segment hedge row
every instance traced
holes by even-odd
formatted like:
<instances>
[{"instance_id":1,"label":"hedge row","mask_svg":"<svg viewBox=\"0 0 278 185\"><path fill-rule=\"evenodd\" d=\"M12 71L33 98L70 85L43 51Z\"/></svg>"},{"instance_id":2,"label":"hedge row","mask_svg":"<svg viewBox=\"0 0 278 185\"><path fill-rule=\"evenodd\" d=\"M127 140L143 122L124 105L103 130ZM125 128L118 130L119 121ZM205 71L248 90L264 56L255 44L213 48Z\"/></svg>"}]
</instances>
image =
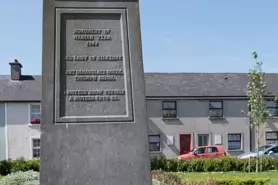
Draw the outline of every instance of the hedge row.
<instances>
[{"instance_id":1,"label":"hedge row","mask_svg":"<svg viewBox=\"0 0 278 185\"><path fill-rule=\"evenodd\" d=\"M204 180L206 179L192 180L181 180L180 178L173 174L167 173L162 172L164 171L153 171L152 175L153 177L153 179L155 179L160 182L161 182L161 185L270 185L270 179L266 178L260 178L262 179L256 178L257 179L245 178L240 178L220 179L210 179Z\"/></svg>"},{"instance_id":2,"label":"hedge row","mask_svg":"<svg viewBox=\"0 0 278 185\"><path fill-rule=\"evenodd\" d=\"M189 161L173 159L168 159L161 157L156 158L151 158L151 170L162 170L168 172L217 172L240 171L248 172L249 171L254 172L256 168L256 160L251 158L249 166L249 160L238 159L234 157L213 158L207 159L194 159ZM23 171L22 172L31 170L39 172L40 166L40 160L26 160L22 158L15 160L5 160L0 162L0 175L4 176L13 172ZM263 158L260 162L260 171L265 171L278 170L278 158Z\"/></svg>"},{"instance_id":3,"label":"hedge row","mask_svg":"<svg viewBox=\"0 0 278 185\"><path fill-rule=\"evenodd\" d=\"M10 160L5 160L0 162L0 175L5 176L11 173L22 171L21 172L31 171L30 170L39 172L40 166L40 161L38 160L28 160L28 161L23 158L19 158L21 159L14 160L8 159Z\"/></svg>"},{"instance_id":4,"label":"hedge row","mask_svg":"<svg viewBox=\"0 0 278 185\"><path fill-rule=\"evenodd\" d=\"M173 159L166 159L162 157L156 158L151 158L151 170L162 170L168 172L217 172L240 171L248 172L249 171L254 172L256 169L256 160L251 158L249 166L249 159L238 159L234 157L213 158L207 159L200 158L198 159L194 159L189 161ZM278 170L278 158L265 158L260 160L259 171L265 171Z\"/></svg>"}]
</instances>

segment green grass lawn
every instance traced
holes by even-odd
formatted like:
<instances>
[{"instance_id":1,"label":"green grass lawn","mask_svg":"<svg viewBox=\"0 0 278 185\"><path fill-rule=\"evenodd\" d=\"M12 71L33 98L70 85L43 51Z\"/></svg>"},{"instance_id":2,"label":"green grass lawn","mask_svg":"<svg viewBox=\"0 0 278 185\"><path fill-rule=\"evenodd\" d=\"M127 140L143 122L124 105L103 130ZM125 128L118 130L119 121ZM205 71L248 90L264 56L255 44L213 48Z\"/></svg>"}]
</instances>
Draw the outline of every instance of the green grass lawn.
<instances>
[{"instance_id":1,"label":"green grass lawn","mask_svg":"<svg viewBox=\"0 0 278 185\"><path fill-rule=\"evenodd\" d=\"M267 172L255 173L237 172L210 172L206 173L200 172L199 173L197 172L189 173L180 172L176 173L173 173L182 179L184 180L188 180L207 179L215 179L234 178L269 178L276 181L277 180L278 182L278 172Z\"/></svg>"}]
</instances>

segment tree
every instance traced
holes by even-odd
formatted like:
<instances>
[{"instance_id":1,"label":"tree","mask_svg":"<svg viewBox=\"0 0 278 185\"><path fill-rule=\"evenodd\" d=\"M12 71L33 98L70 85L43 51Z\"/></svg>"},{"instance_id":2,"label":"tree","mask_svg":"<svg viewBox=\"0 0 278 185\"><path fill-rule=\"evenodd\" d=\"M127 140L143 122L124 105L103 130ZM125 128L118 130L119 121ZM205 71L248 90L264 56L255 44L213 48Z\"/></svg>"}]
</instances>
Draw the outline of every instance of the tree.
<instances>
[{"instance_id":1,"label":"tree","mask_svg":"<svg viewBox=\"0 0 278 185\"><path fill-rule=\"evenodd\" d=\"M277 102L278 98L278 96L273 94L268 91L267 87L267 83L264 77L266 75L265 74L262 69L262 62L258 60L258 54L255 52L252 53L254 59L256 60L256 63L253 69L250 69L248 73L248 77L250 78L250 81L247 86L248 91L247 95L249 99L248 101L249 111L247 115L248 115L251 126L255 131L256 135L256 147L257 151L256 164L256 172L258 172L259 166L259 158L260 136L260 131L262 128L267 126L267 121L272 118L270 111L267 107L267 101L273 101Z\"/></svg>"}]
</instances>

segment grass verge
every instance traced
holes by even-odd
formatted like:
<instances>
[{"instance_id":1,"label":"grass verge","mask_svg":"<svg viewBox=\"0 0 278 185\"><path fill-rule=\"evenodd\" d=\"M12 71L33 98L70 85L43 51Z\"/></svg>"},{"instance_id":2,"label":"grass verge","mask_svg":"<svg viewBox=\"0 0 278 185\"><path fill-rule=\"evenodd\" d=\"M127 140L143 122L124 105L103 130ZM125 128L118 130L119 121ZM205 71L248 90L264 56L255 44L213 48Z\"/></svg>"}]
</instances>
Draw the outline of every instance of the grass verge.
<instances>
[{"instance_id":1,"label":"grass verge","mask_svg":"<svg viewBox=\"0 0 278 185\"><path fill-rule=\"evenodd\" d=\"M268 178L272 180L278 181L278 172L267 172L255 173L237 172L206 172L208 173L196 172L189 173L181 172L178 172L174 173L170 173L179 177L180 179L185 180L207 179L218 179L237 178Z\"/></svg>"}]
</instances>

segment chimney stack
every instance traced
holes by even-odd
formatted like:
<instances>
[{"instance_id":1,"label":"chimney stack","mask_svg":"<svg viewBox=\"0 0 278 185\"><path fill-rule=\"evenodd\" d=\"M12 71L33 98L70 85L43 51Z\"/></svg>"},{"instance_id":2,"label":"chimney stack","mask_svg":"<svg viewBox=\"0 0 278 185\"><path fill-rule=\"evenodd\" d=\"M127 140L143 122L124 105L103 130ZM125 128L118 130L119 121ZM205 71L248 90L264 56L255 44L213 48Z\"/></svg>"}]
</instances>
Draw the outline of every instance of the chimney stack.
<instances>
[{"instance_id":1,"label":"chimney stack","mask_svg":"<svg viewBox=\"0 0 278 185\"><path fill-rule=\"evenodd\" d=\"M13 63L9 63L11 67L11 79L14 80L20 80L21 78L21 70L22 66L18 61L16 58Z\"/></svg>"}]
</instances>

